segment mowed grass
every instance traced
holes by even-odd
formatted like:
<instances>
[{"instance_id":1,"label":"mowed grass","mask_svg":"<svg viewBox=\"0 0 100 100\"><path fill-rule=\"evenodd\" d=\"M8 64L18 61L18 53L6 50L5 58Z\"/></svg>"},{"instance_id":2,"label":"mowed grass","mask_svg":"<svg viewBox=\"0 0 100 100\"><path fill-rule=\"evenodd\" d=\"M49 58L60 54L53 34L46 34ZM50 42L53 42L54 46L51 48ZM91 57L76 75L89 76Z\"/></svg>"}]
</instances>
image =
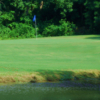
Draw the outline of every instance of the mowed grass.
<instances>
[{"instance_id":1,"label":"mowed grass","mask_svg":"<svg viewBox=\"0 0 100 100\"><path fill-rule=\"evenodd\" d=\"M98 35L88 35L84 36L84 35L82 36L78 36L52 37L43 38L31 39L26 39L8 40L0 40L0 72L32 72L40 70L75 70L79 69L86 70L100 70L100 39Z\"/></svg>"}]
</instances>

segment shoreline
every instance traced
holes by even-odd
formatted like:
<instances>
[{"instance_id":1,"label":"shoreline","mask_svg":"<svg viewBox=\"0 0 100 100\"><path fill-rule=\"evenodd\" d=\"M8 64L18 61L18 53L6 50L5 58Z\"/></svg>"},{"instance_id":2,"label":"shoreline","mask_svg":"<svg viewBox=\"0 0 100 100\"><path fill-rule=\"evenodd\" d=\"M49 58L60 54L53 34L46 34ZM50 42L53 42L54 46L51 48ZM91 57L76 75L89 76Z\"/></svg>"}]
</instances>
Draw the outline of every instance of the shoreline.
<instances>
[{"instance_id":1,"label":"shoreline","mask_svg":"<svg viewBox=\"0 0 100 100\"><path fill-rule=\"evenodd\" d=\"M58 70L54 71L46 70L40 70L42 71L30 72L17 72L13 73L15 72L8 74L10 73L0 73L0 84L4 85L5 84L15 84L19 83L17 84L24 83L39 83L52 82L56 82L69 81L83 83L98 84L100 84L100 70Z\"/></svg>"}]
</instances>

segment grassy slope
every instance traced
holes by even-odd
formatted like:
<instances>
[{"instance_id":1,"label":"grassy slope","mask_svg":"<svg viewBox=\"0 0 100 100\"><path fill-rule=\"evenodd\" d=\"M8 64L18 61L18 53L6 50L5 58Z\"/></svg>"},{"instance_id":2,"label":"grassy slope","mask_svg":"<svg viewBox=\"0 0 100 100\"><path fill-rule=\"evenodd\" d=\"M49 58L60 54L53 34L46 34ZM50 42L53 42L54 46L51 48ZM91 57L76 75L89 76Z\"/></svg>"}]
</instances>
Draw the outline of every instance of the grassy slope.
<instances>
[{"instance_id":1,"label":"grassy slope","mask_svg":"<svg viewBox=\"0 0 100 100\"><path fill-rule=\"evenodd\" d=\"M17 71L19 72L21 71L26 72L24 71L33 72L31 71L50 69L48 70L67 69L86 69L84 70L91 69L95 69L100 70L100 41L98 36L90 35L91 36L86 35L88 36L77 36L59 37L44 38L32 39L28 39L10 40L0 40L0 72L8 72L6 71L13 72Z\"/></svg>"}]
</instances>

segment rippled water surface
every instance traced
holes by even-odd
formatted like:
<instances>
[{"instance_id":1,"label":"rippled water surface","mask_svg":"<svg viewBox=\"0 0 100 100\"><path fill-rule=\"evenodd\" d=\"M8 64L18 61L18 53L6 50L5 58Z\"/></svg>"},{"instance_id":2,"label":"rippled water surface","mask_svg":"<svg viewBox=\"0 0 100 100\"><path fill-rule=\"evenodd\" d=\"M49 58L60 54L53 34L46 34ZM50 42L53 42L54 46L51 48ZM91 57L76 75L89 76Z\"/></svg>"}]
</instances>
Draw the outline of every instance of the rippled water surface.
<instances>
[{"instance_id":1,"label":"rippled water surface","mask_svg":"<svg viewBox=\"0 0 100 100\"><path fill-rule=\"evenodd\" d=\"M82 85L78 83L77 84L75 83L64 82L62 83L34 83L24 84L12 85L4 86L0 86L0 100L100 100L100 87L99 85L85 84Z\"/></svg>"}]
</instances>

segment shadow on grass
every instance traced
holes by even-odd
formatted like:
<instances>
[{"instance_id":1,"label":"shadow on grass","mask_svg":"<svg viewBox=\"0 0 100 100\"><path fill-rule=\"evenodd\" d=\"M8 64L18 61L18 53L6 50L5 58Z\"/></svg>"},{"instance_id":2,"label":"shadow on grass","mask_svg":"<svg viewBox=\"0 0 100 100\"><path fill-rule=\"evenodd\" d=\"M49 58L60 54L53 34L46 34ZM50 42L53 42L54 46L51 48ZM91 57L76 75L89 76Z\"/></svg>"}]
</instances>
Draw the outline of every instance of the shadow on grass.
<instances>
[{"instance_id":1,"label":"shadow on grass","mask_svg":"<svg viewBox=\"0 0 100 100\"><path fill-rule=\"evenodd\" d=\"M46 80L50 82L55 81L60 81L73 80L74 76L74 72L70 71L58 71L44 70L40 70L38 71L41 76L45 77Z\"/></svg>"},{"instance_id":2,"label":"shadow on grass","mask_svg":"<svg viewBox=\"0 0 100 100\"><path fill-rule=\"evenodd\" d=\"M98 37L88 37L84 39L89 39L100 40L100 35L96 36Z\"/></svg>"},{"instance_id":3,"label":"shadow on grass","mask_svg":"<svg viewBox=\"0 0 100 100\"><path fill-rule=\"evenodd\" d=\"M67 81L71 81L83 83L89 83L96 84L100 83L100 73L98 74L98 78L95 73L84 72L76 73L72 71L62 71L54 70L56 71L46 70L39 70L38 72L40 73L38 74L45 78L47 82L54 82Z\"/></svg>"}]
</instances>

